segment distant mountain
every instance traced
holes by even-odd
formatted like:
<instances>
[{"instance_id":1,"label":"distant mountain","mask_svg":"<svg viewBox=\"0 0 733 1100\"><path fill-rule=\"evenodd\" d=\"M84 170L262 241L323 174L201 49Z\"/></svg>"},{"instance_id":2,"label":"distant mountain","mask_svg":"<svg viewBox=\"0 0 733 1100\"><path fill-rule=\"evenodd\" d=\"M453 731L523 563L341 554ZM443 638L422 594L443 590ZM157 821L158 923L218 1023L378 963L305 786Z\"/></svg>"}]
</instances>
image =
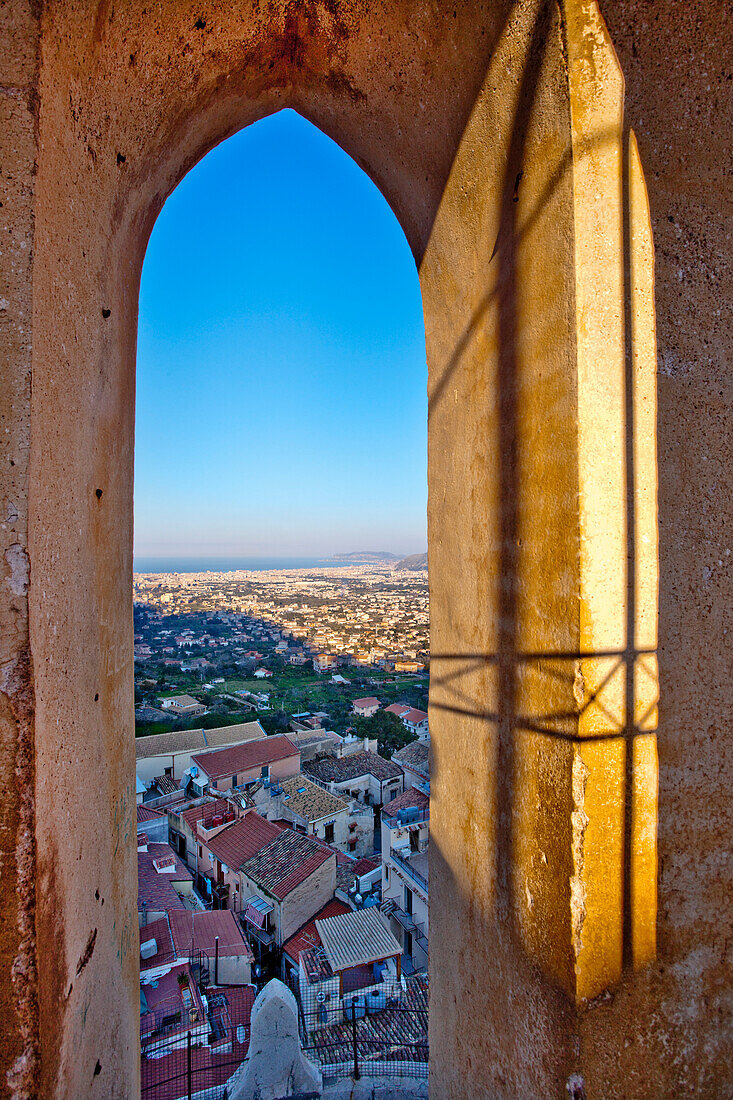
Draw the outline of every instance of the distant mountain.
<instances>
[{"instance_id":1,"label":"distant mountain","mask_svg":"<svg viewBox=\"0 0 733 1100\"><path fill-rule=\"evenodd\" d=\"M395 569L402 570L408 570L415 571L427 569L427 553L410 555L398 561L395 566Z\"/></svg>"},{"instance_id":2,"label":"distant mountain","mask_svg":"<svg viewBox=\"0 0 733 1100\"><path fill-rule=\"evenodd\" d=\"M335 561L358 562L392 562L398 560L398 555L389 552L381 551L366 551L344 554L334 554L331 560Z\"/></svg>"}]
</instances>

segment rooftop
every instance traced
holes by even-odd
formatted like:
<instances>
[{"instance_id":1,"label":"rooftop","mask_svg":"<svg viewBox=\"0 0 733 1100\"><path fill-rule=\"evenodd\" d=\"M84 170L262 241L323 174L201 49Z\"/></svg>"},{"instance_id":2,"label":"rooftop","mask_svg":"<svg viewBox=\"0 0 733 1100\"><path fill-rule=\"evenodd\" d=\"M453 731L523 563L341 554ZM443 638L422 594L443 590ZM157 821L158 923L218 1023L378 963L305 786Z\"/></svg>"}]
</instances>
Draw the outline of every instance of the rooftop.
<instances>
[{"instance_id":1,"label":"rooftop","mask_svg":"<svg viewBox=\"0 0 733 1100\"><path fill-rule=\"evenodd\" d=\"M138 852L138 909L165 911L186 908L183 902L173 886L173 882L193 882L193 877L190 872L167 844L150 843L147 852ZM155 868L153 861L167 860L173 858L174 871L170 872L158 872Z\"/></svg>"},{"instance_id":2,"label":"rooftop","mask_svg":"<svg viewBox=\"0 0 733 1100\"><path fill-rule=\"evenodd\" d=\"M301 774L281 783L283 791L283 808L310 822L348 810L348 802L325 790Z\"/></svg>"},{"instance_id":3,"label":"rooftop","mask_svg":"<svg viewBox=\"0 0 733 1100\"><path fill-rule=\"evenodd\" d=\"M143 823L163 817L165 815L161 811L138 804L136 807L138 824Z\"/></svg>"},{"instance_id":4,"label":"rooftop","mask_svg":"<svg viewBox=\"0 0 733 1100\"><path fill-rule=\"evenodd\" d=\"M245 862L241 867L241 872L280 901L305 880L327 860L333 858L335 864L335 855L330 849L310 838L291 830L283 830L279 835Z\"/></svg>"},{"instance_id":5,"label":"rooftop","mask_svg":"<svg viewBox=\"0 0 733 1100\"><path fill-rule=\"evenodd\" d=\"M180 789L179 784L170 776L166 775L154 776L153 781L156 787L160 790L161 794L172 794Z\"/></svg>"},{"instance_id":6,"label":"rooftop","mask_svg":"<svg viewBox=\"0 0 733 1100\"><path fill-rule=\"evenodd\" d=\"M349 906L335 898L330 901L308 922L283 944L282 951L297 963L302 951L306 951L311 948L321 946L321 939L316 926L316 921L325 919L335 916L342 915L351 911Z\"/></svg>"},{"instance_id":7,"label":"rooftop","mask_svg":"<svg viewBox=\"0 0 733 1100\"><path fill-rule=\"evenodd\" d=\"M325 955L332 970L336 972L356 966L364 965L392 956L401 955L402 947L387 926L377 908L371 907L316 921L316 927L321 939Z\"/></svg>"},{"instance_id":8,"label":"rooftop","mask_svg":"<svg viewBox=\"0 0 733 1100\"><path fill-rule=\"evenodd\" d=\"M222 813L233 808L226 799L212 799L193 806L189 806L185 809L179 810L172 810L179 818L186 822L191 829L195 831L196 823L199 821L207 820L216 814Z\"/></svg>"},{"instance_id":9,"label":"rooftop","mask_svg":"<svg viewBox=\"0 0 733 1100\"><path fill-rule=\"evenodd\" d=\"M206 753L197 754L191 759L208 776L213 779L233 776L242 771L264 766L300 754L297 747L286 735L276 735L246 742Z\"/></svg>"},{"instance_id":10,"label":"rooftop","mask_svg":"<svg viewBox=\"0 0 733 1100\"><path fill-rule=\"evenodd\" d=\"M404 767L409 767L429 778L429 759L430 741L417 740L392 754L392 760Z\"/></svg>"},{"instance_id":11,"label":"rooftop","mask_svg":"<svg viewBox=\"0 0 733 1100\"><path fill-rule=\"evenodd\" d=\"M353 707L360 707L364 708L379 705L379 700L375 697L364 697L366 698L355 699L353 702Z\"/></svg>"},{"instance_id":12,"label":"rooftop","mask_svg":"<svg viewBox=\"0 0 733 1100\"><path fill-rule=\"evenodd\" d=\"M243 935L235 914L230 910L213 910L211 911L174 911L170 913L169 918L173 945L179 956L186 954L193 950L201 950L211 955L215 950L218 936L220 955L245 955L251 962L254 957L250 947Z\"/></svg>"},{"instance_id":13,"label":"rooftop","mask_svg":"<svg viewBox=\"0 0 733 1100\"><path fill-rule=\"evenodd\" d=\"M396 764L375 753L364 751L338 758L332 757L320 757L312 761L303 762L302 769L305 773L322 782L342 782L352 780L369 773L381 781L402 776L402 769Z\"/></svg>"},{"instance_id":14,"label":"rooftop","mask_svg":"<svg viewBox=\"0 0 733 1100\"><path fill-rule=\"evenodd\" d=\"M153 734L136 738L136 759L146 759L159 754L167 754L216 748L255 739L261 739L267 735L257 720L208 730L198 729Z\"/></svg>"},{"instance_id":15,"label":"rooftop","mask_svg":"<svg viewBox=\"0 0 733 1100\"><path fill-rule=\"evenodd\" d=\"M282 831L279 826L265 819L255 812L251 810L246 816L230 825L207 842L206 845L218 860L234 870L239 870L247 860L278 836Z\"/></svg>"},{"instance_id":16,"label":"rooftop","mask_svg":"<svg viewBox=\"0 0 733 1100\"><path fill-rule=\"evenodd\" d=\"M406 722L418 724L429 718L427 712L415 708L411 708L401 715L401 718Z\"/></svg>"},{"instance_id":17,"label":"rooftop","mask_svg":"<svg viewBox=\"0 0 733 1100\"><path fill-rule=\"evenodd\" d=\"M414 808L421 810L429 810L430 802L429 796L417 788L408 788L408 789L387 803L382 808L382 812L383 816L392 816L397 814L400 810Z\"/></svg>"},{"instance_id":18,"label":"rooftop","mask_svg":"<svg viewBox=\"0 0 733 1100\"><path fill-rule=\"evenodd\" d=\"M148 941L154 939L157 947L156 954L145 959L140 955L140 971L153 969L163 965L167 965L174 961L175 957L173 942L167 916L141 926L139 933L140 946Z\"/></svg>"}]
</instances>

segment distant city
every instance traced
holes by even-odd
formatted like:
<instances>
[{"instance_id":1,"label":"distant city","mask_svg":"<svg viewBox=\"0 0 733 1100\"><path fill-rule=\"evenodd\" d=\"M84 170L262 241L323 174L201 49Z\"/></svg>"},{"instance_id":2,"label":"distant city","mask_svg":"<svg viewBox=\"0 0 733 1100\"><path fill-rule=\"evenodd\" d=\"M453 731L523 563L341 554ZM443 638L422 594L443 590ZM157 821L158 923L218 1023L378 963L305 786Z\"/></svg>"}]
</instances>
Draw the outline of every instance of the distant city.
<instances>
[{"instance_id":1,"label":"distant city","mask_svg":"<svg viewBox=\"0 0 733 1100\"><path fill-rule=\"evenodd\" d=\"M398 1065L423 1078L427 1072L429 821L429 604L426 554L405 558L375 550L305 565L273 566L273 559L239 559L231 569L151 569L134 573L136 775L141 1004L141 1067L143 1096L174 1098L180 1080L190 1093L236 1081L246 1061L254 996L274 977L284 981L297 999L303 1049L325 1074L347 1074L360 1059L376 1057L389 1075Z\"/></svg>"}]
</instances>

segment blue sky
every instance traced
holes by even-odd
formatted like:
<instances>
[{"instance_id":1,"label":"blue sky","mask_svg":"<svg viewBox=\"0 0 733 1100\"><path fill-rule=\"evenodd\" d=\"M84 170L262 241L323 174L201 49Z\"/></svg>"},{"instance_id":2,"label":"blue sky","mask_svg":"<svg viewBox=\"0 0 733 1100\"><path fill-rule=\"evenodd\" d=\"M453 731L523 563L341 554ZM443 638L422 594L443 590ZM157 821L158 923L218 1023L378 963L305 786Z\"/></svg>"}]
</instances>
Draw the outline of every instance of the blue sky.
<instances>
[{"instance_id":1,"label":"blue sky","mask_svg":"<svg viewBox=\"0 0 733 1100\"><path fill-rule=\"evenodd\" d=\"M336 144L292 111L284 111L252 125L211 151L185 178L169 198L154 227L143 268L138 339L135 500L135 551L137 555L320 555L369 549L419 553L426 548L426 367L421 298L415 264L399 224L377 187Z\"/></svg>"}]
</instances>

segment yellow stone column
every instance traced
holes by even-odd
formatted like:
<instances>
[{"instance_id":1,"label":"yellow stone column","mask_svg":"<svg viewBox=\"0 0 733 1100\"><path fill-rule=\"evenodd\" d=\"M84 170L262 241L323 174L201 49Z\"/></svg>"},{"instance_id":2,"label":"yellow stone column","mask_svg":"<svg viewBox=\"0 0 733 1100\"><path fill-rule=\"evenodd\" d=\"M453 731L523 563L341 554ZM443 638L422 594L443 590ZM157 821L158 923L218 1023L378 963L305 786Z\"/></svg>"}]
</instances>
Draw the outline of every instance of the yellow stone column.
<instances>
[{"instance_id":1,"label":"yellow stone column","mask_svg":"<svg viewBox=\"0 0 733 1100\"><path fill-rule=\"evenodd\" d=\"M541 1094L550 1087L533 1044L540 1033L563 1064L572 1062L571 1009L618 983L626 966L654 959L656 906L656 664L657 572L653 256L643 180L635 144L623 127L623 79L595 0L518 4L511 10L454 162L421 269L429 369L429 544L431 579L431 731L433 754L431 828L431 996L440 1028L431 1025L431 1057L446 1095L457 1095L473 1054L459 1027L445 1027L455 1004L469 987L491 1072L482 1082L503 1095L502 1066L523 1066L522 1088Z\"/></svg>"}]
</instances>

